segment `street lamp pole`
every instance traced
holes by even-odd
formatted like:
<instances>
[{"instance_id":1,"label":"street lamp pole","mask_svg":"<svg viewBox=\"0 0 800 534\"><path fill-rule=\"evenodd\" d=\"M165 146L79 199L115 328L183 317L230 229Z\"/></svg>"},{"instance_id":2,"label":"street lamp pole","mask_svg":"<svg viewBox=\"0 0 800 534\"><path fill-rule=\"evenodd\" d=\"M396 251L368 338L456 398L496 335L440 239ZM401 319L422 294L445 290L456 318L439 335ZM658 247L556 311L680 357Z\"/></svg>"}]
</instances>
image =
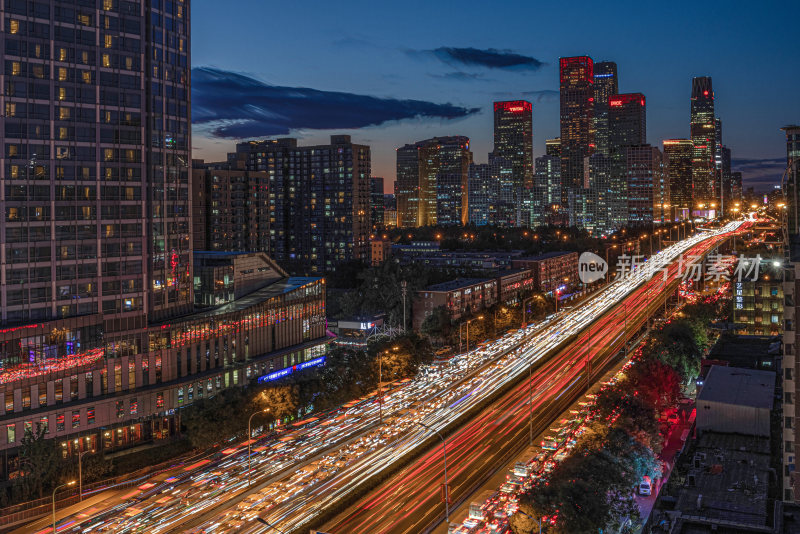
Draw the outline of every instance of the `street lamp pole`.
<instances>
[{"instance_id":1,"label":"street lamp pole","mask_svg":"<svg viewBox=\"0 0 800 534\"><path fill-rule=\"evenodd\" d=\"M79 470L79 501L82 501L82 494L83 496L82 487L82 457L87 454L94 451L90 451L86 450L88 451L79 452L79 466L78 464Z\"/></svg>"},{"instance_id":2,"label":"street lamp pole","mask_svg":"<svg viewBox=\"0 0 800 534\"><path fill-rule=\"evenodd\" d=\"M518 510L516 510L532 520L537 522L538 526L538 530L539 534L543 533L542 532L542 529L541 518L535 518L518 508Z\"/></svg>"},{"instance_id":3,"label":"street lamp pole","mask_svg":"<svg viewBox=\"0 0 800 534\"><path fill-rule=\"evenodd\" d=\"M418 422L416 423L428 430L436 433L441 440L443 444L444 475L444 491L445 503L446 521L449 527L449 490L447 472L446 445L446 441L439 431L430 427L422 422Z\"/></svg>"},{"instance_id":4,"label":"street lamp pole","mask_svg":"<svg viewBox=\"0 0 800 534\"><path fill-rule=\"evenodd\" d=\"M252 434L251 429L251 421L254 416L259 414L268 412L270 408L265 408L267 409L260 410L251 414L248 420L248 433L247 437L248 447L248 470L247 468L248 477L247 475L248 487L249 487L251 483L251 438Z\"/></svg>"},{"instance_id":5,"label":"street lamp pole","mask_svg":"<svg viewBox=\"0 0 800 534\"><path fill-rule=\"evenodd\" d=\"M74 480L67 483L59 485L53 490L52 497L52 515L53 533L57 533L56 522L56 514L55 497L56 493L60 488L74 485L75 481Z\"/></svg>"}]
</instances>

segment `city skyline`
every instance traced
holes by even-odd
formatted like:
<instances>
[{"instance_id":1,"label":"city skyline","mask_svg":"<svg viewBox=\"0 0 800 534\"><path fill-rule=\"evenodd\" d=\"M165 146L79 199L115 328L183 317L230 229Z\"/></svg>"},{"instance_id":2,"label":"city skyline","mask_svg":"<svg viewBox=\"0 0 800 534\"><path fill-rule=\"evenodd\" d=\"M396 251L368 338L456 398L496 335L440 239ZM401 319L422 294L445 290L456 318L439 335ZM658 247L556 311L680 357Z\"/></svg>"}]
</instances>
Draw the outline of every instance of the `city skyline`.
<instances>
[{"instance_id":1,"label":"city skyline","mask_svg":"<svg viewBox=\"0 0 800 534\"><path fill-rule=\"evenodd\" d=\"M630 25L610 12L590 13L583 8L548 7L481 10L467 3L457 15L430 6L425 18L411 17L416 9L394 15L396 24L379 32L386 8L372 6L368 11L352 3L327 17L315 18L300 39L291 22L300 16L291 5L279 13L262 13L276 23L260 37L247 29L264 19L255 15L244 20L211 4L196 5L193 14L196 35L229 34L224 41L195 38L193 45L194 146L198 155L208 161L226 157L236 140L212 137L209 132L220 128L209 121L208 106L220 104L220 94L235 83L269 97L249 110L267 118L266 110L280 109L280 119L256 121L256 128L229 128L217 133L249 139L267 138L258 131L275 132L275 136L298 136L303 144L323 143L332 134L350 134L355 142L372 146L374 175L383 176L389 192L395 175L395 148L422 138L452 135L470 136L477 163L484 163L492 147L493 101L523 99L533 101L533 142L535 158L544 153L544 139L558 136L558 57L586 54L599 61L614 61L618 65L620 93L643 92L648 100L648 138L655 147L664 139L689 137L689 103L692 76L714 77L718 115L725 117L725 142L734 152L733 170L743 170L746 184L763 188L777 181L785 163L775 147L780 145L782 125L797 121L799 109L789 90L798 74L780 70L790 59L788 13L775 9L751 13L732 7L702 26L715 46L696 49L688 37L698 28L679 6L657 18L647 16L651 9L638 6L648 24ZM316 107L347 96L349 118L342 109L328 118L314 106L306 113L298 106L286 105L286 99L297 87L312 90ZM574 32L561 36L557 24L536 24L549 16L555 20L574 19ZM269 54L269 59L255 59L247 51L253 46L291 51ZM215 84L203 83L197 72L206 66L218 69ZM231 124L240 124L242 109L215 110ZM242 7L257 15L264 8L247 1ZM640 43L647 42L648 54L642 57ZM603 40L593 37L597 28L603 28ZM422 114L428 119L396 119ZM764 85L764 80L780 80L787 82ZM241 79L228 73L244 73Z\"/></svg>"}]
</instances>

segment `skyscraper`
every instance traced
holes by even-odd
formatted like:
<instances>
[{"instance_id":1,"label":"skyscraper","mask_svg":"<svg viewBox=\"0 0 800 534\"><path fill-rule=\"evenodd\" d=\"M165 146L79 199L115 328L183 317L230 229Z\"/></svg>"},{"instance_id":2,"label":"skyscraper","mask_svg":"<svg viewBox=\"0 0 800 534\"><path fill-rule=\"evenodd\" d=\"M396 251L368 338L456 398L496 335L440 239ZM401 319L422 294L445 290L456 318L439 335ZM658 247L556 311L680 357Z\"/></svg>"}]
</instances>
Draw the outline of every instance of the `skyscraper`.
<instances>
[{"instance_id":1,"label":"skyscraper","mask_svg":"<svg viewBox=\"0 0 800 534\"><path fill-rule=\"evenodd\" d=\"M624 226L629 220L628 183L626 158L628 154L627 147L646 144L646 101L644 95L640 93L611 95L608 102L609 108L608 114L609 130L609 152L611 160L611 173L607 200L610 219L609 226L614 227Z\"/></svg>"},{"instance_id":2,"label":"skyscraper","mask_svg":"<svg viewBox=\"0 0 800 534\"><path fill-rule=\"evenodd\" d=\"M532 103L519 99L518 101L510 101L494 102L494 149L493 154L510 162L512 166L514 187L520 190L524 187L532 187L533 180L532 111Z\"/></svg>"},{"instance_id":3,"label":"skyscraper","mask_svg":"<svg viewBox=\"0 0 800 534\"><path fill-rule=\"evenodd\" d=\"M710 77L694 77L692 83L692 89L690 111L690 138L693 144L692 168L693 178L694 203L693 210L704 213L713 209L719 204L719 197L716 185L717 178L715 158L716 152L716 127L714 111L714 95L712 87L712 81Z\"/></svg>"},{"instance_id":4,"label":"skyscraper","mask_svg":"<svg viewBox=\"0 0 800 534\"><path fill-rule=\"evenodd\" d=\"M469 138L462 136L434 137L433 138L406 145L397 149L397 181L396 185L398 220L398 225L405 227L416 227L440 224L466 224L468 220L468 187L469 165L472 161L472 153L469 149Z\"/></svg>"},{"instance_id":5,"label":"skyscraper","mask_svg":"<svg viewBox=\"0 0 800 534\"><path fill-rule=\"evenodd\" d=\"M666 179L669 195L669 202L671 210L671 215L674 220L684 220L688 218L694 208L693 191L693 142L688 139L668 139L663 141Z\"/></svg>"},{"instance_id":6,"label":"skyscraper","mask_svg":"<svg viewBox=\"0 0 800 534\"><path fill-rule=\"evenodd\" d=\"M593 136L593 102L594 98L593 79L593 60L586 56L560 58L560 128L562 205L568 205L569 193L588 186L588 159L595 147Z\"/></svg>"},{"instance_id":7,"label":"skyscraper","mask_svg":"<svg viewBox=\"0 0 800 534\"><path fill-rule=\"evenodd\" d=\"M561 153L561 142L560 138L554 138L552 139L547 139L545 145L546 143L546 155L550 156L554 156L560 159Z\"/></svg>"},{"instance_id":8,"label":"skyscraper","mask_svg":"<svg viewBox=\"0 0 800 534\"><path fill-rule=\"evenodd\" d=\"M384 213L385 209L384 202L384 179L381 177L371 177L371 184L370 206L371 222L373 226L382 226L384 223Z\"/></svg>"},{"instance_id":9,"label":"skyscraper","mask_svg":"<svg viewBox=\"0 0 800 534\"><path fill-rule=\"evenodd\" d=\"M275 260L292 274L323 274L331 271L343 262L368 259L368 238L371 226L371 158L370 147L353 143L349 135L331 135L329 145L298 146L295 138L241 142L236 145L236 154L244 159L248 170L266 171L269 176L269 195L271 215L270 234L270 251Z\"/></svg>"},{"instance_id":10,"label":"skyscraper","mask_svg":"<svg viewBox=\"0 0 800 534\"><path fill-rule=\"evenodd\" d=\"M594 127L596 148L596 152L602 154L609 155L609 114L608 102L610 97L619 93L618 86L617 65L613 62L600 62L594 64Z\"/></svg>"},{"instance_id":11,"label":"skyscraper","mask_svg":"<svg viewBox=\"0 0 800 534\"><path fill-rule=\"evenodd\" d=\"M44 429L46 439L57 439L64 456L80 450L110 450L169 437L181 429L176 412L196 400L239 386L275 367L282 369L318 356L325 340L324 282L319 278L286 278L263 252L255 253L276 284L231 305L194 313L194 282L191 217L190 47L190 0L164 2L135 0L115 1L42 0L5 2L0 7L4 27L0 41L6 63L3 112L0 122L4 145L0 173L4 187L0 208L5 217L0 236L4 260L0 310L0 425L4 430L0 443L4 458L12 458L27 430ZM7 480L9 461L0 461L0 478ZM238 187L222 200L240 201Z\"/></svg>"},{"instance_id":12,"label":"skyscraper","mask_svg":"<svg viewBox=\"0 0 800 534\"><path fill-rule=\"evenodd\" d=\"M629 221L633 223L661 223L665 221L665 204L668 204L663 172L663 160L661 152L658 148L646 144L627 147L627 190Z\"/></svg>"}]
</instances>

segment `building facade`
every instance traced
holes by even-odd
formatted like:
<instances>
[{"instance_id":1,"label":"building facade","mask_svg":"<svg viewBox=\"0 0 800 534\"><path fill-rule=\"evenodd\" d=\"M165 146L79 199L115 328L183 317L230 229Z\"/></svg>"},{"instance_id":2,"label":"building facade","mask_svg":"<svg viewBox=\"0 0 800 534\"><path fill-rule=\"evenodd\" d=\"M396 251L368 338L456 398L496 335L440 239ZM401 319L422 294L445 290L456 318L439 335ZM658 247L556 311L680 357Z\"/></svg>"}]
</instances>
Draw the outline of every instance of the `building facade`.
<instances>
[{"instance_id":1,"label":"building facade","mask_svg":"<svg viewBox=\"0 0 800 534\"><path fill-rule=\"evenodd\" d=\"M404 227L418 227L432 225L458 225L467 224L469 216L468 195L469 166L472 162L472 153L469 147L469 138L462 136L450 136L433 138L407 145L397 149L397 180L396 187L398 218L398 225Z\"/></svg>"},{"instance_id":2,"label":"building facade","mask_svg":"<svg viewBox=\"0 0 800 534\"><path fill-rule=\"evenodd\" d=\"M609 99L609 155L611 159L611 171L609 193L610 226L616 228L622 227L628 223L629 219L628 203L629 197L627 173L627 149L631 146L646 144L646 100L642 93L614 94Z\"/></svg>"},{"instance_id":3,"label":"building facade","mask_svg":"<svg viewBox=\"0 0 800 534\"><path fill-rule=\"evenodd\" d=\"M262 171L250 171L232 168L229 163L206 164L201 160L193 160L191 197L192 203L192 227L193 249L197 251L245 251L269 253L269 228L270 214L268 194L268 174Z\"/></svg>"},{"instance_id":4,"label":"building facade","mask_svg":"<svg viewBox=\"0 0 800 534\"><path fill-rule=\"evenodd\" d=\"M447 282L433 285L416 293L413 305L413 328L418 331L425 319L437 308L444 307L448 312L452 321L457 321L464 317L494 305L497 301L497 279L489 278L485 279L465 278L460 278Z\"/></svg>"},{"instance_id":5,"label":"building facade","mask_svg":"<svg viewBox=\"0 0 800 534\"><path fill-rule=\"evenodd\" d=\"M756 277L745 277L741 280L734 279L731 283L733 288L732 321L738 334L767 336L781 335L783 327L784 303L784 296L782 284L783 267L781 258L771 258L761 261ZM774 266L775 261L779 267Z\"/></svg>"},{"instance_id":6,"label":"building facade","mask_svg":"<svg viewBox=\"0 0 800 534\"><path fill-rule=\"evenodd\" d=\"M668 218L669 201L664 178L663 156L658 148L647 144L627 147L626 152L627 200L629 221L634 224L641 224L664 223Z\"/></svg>"},{"instance_id":7,"label":"building facade","mask_svg":"<svg viewBox=\"0 0 800 534\"><path fill-rule=\"evenodd\" d=\"M532 105L529 101L510 101L494 102L494 146L493 157L501 158L510 164L511 172L511 185L509 192L511 197L503 204L510 204L513 208L507 216L501 216L502 223L512 226L527 225L527 221L523 221L521 214L524 192L533 186L534 171L533 158L533 148Z\"/></svg>"},{"instance_id":8,"label":"building facade","mask_svg":"<svg viewBox=\"0 0 800 534\"><path fill-rule=\"evenodd\" d=\"M569 194L588 186L588 170L585 164L595 148L593 114L594 89L593 84L593 61L589 56L560 58L560 144L562 195L561 205L568 206Z\"/></svg>"},{"instance_id":9,"label":"building facade","mask_svg":"<svg viewBox=\"0 0 800 534\"><path fill-rule=\"evenodd\" d=\"M512 259L512 268L519 269L529 269L533 271L534 277L534 289L545 294L553 295L558 288L564 286L566 290L575 286L579 283L578 272L578 253L556 251L532 257Z\"/></svg>"},{"instance_id":10,"label":"building facade","mask_svg":"<svg viewBox=\"0 0 800 534\"><path fill-rule=\"evenodd\" d=\"M692 164L693 158L693 142L688 139L668 139L663 141L664 158L666 179L669 193L670 214L673 220L679 221L689 219L694 205L693 176Z\"/></svg>"},{"instance_id":11,"label":"building facade","mask_svg":"<svg viewBox=\"0 0 800 534\"><path fill-rule=\"evenodd\" d=\"M371 177L370 204L370 217L373 228L379 227L384 225L385 202L384 199L384 179L381 177Z\"/></svg>"},{"instance_id":12,"label":"building facade","mask_svg":"<svg viewBox=\"0 0 800 534\"><path fill-rule=\"evenodd\" d=\"M371 158L369 146L352 143L349 135L332 135L330 145L297 146L297 140L289 138L238 143L235 154L230 154L228 159L243 159L247 170L266 172L269 178L268 192L270 211L269 231L271 256L290 273L325 274L345 262L355 260L368 261L369 253L368 240L371 228Z\"/></svg>"},{"instance_id":13,"label":"building facade","mask_svg":"<svg viewBox=\"0 0 800 534\"><path fill-rule=\"evenodd\" d=\"M609 155L610 148L609 100L611 96L619 93L617 67L615 62L606 61L595 63L593 69L594 103L594 134L597 153Z\"/></svg>"},{"instance_id":14,"label":"building facade","mask_svg":"<svg viewBox=\"0 0 800 534\"><path fill-rule=\"evenodd\" d=\"M692 83L692 88L690 110L690 136L693 146L692 163L694 202L693 210L701 215L709 215L717 206L719 201L715 155L716 155L716 129L714 105L714 95L711 77L694 77Z\"/></svg>"}]
</instances>

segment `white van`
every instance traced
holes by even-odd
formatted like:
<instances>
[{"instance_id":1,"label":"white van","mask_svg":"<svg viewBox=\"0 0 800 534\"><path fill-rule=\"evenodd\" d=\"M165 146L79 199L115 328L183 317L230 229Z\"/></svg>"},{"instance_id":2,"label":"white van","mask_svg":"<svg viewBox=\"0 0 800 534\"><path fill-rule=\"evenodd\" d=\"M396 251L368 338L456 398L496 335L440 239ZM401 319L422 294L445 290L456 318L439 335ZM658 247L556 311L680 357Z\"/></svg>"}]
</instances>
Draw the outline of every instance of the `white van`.
<instances>
[{"instance_id":1,"label":"white van","mask_svg":"<svg viewBox=\"0 0 800 534\"><path fill-rule=\"evenodd\" d=\"M652 492L652 488L651 481L650 477L645 475L641 481L638 486L638 493L643 496L650 496Z\"/></svg>"}]
</instances>

